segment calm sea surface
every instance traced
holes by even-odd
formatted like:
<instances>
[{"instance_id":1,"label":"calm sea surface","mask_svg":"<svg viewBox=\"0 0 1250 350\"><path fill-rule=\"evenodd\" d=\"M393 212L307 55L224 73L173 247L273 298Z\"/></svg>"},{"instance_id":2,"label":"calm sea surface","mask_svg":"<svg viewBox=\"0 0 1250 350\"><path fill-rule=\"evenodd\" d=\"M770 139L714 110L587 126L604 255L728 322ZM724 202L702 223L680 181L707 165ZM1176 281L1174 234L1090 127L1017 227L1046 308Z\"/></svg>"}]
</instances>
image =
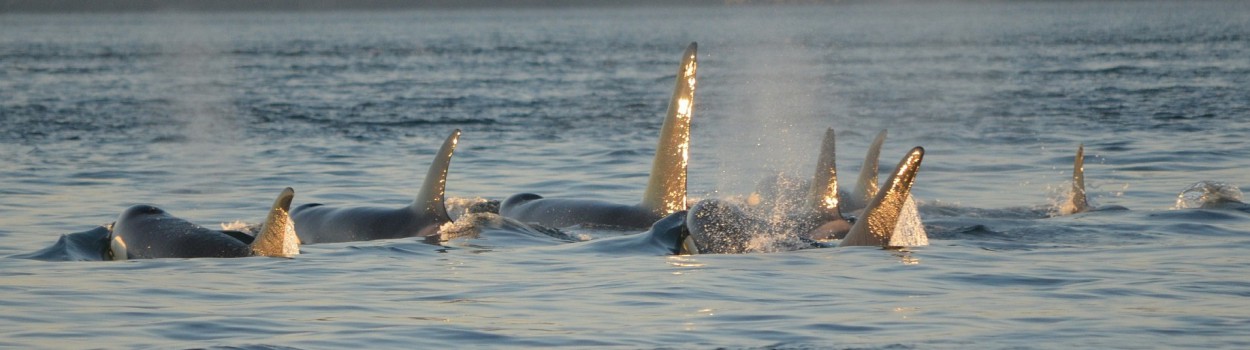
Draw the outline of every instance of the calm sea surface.
<instances>
[{"instance_id":1,"label":"calm sea surface","mask_svg":"<svg viewBox=\"0 0 1250 350\"><path fill-rule=\"evenodd\" d=\"M1174 209L1178 192L1202 179L1244 186L1250 179L1250 5L1244 2L1143 1L1139 2L1028 2L687 8L403 11L397 12L30 15L0 13L0 348L151 348L548 347L685 348L1250 348L1250 214L1240 210ZM809 177L824 128L837 129L840 170L853 175L876 131L890 129L881 161L886 171L913 145L928 150L914 189L932 245L903 251L839 248L689 256L621 254L594 248L593 239L625 233L570 229L590 242L568 244L486 235L436 246L409 239L304 246L297 258L171 259L120 262L35 260L19 257L53 245L60 236L108 224L127 206L146 202L208 227L232 221L258 222L283 186L297 189L296 202L401 207L413 198L440 141L455 128L464 130L447 183L453 202L503 198L517 192L633 203L640 200L681 52L692 41L699 42L699 85L692 130L690 195L700 199L748 194L758 180L777 171ZM1090 199L1131 210L1048 216L1066 188L1075 148L1084 143Z\"/></svg>"}]
</instances>

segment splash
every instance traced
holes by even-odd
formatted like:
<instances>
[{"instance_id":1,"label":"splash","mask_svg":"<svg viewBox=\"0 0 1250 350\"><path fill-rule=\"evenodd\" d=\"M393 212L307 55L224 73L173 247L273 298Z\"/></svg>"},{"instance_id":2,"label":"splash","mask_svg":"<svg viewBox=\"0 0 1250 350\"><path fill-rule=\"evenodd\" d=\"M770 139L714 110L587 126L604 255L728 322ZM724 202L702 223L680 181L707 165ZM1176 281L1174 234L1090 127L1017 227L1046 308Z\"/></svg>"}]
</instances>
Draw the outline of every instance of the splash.
<instances>
[{"instance_id":1,"label":"splash","mask_svg":"<svg viewBox=\"0 0 1250 350\"><path fill-rule=\"evenodd\" d=\"M1078 207L1073 200L1074 195L1073 191L1073 187L1070 182L1066 182L1058 187L1049 186L1047 189L1047 198L1049 198L1049 203L1047 212L1048 216L1054 217L1072 214L1078 212ZM1089 206L1096 206L1091 200L1087 198Z\"/></svg>"},{"instance_id":2,"label":"splash","mask_svg":"<svg viewBox=\"0 0 1250 350\"><path fill-rule=\"evenodd\" d=\"M1081 211L1081 207L1075 199L1077 195L1071 181L1067 181L1060 185L1056 186L1048 186L1046 190L1049 203L1046 210L1047 216L1054 217L1069 215L1077 213ZM1093 197L1089 196L1089 192L1086 190L1086 204L1088 208L1094 208L1098 207Z\"/></svg>"},{"instance_id":3,"label":"splash","mask_svg":"<svg viewBox=\"0 0 1250 350\"><path fill-rule=\"evenodd\" d=\"M487 213L473 213L461 215L454 221L442 224L439 228L440 241L448 241L463 238L476 238L480 236L483 227L498 226L502 225L502 219L500 216Z\"/></svg>"},{"instance_id":4,"label":"splash","mask_svg":"<svg viewBox=\"0 0 1250 350\"><path fill-rule=\"evenodd\" d=\"M238 220L226 223L220 223L221 229L225 231L236 231L243 232L250 235L255 235L258 231L260 227L260 224L251 224Z\"/></svg>"},{"instance_id":5,"label":"splash","mask_svg":"<svg viewBox=\"0 0 1250 350\"><path fill-rule=\"evenodd\" d=\"M803 241L798 235L793 232L773 231L766 230L755 235L752 238L747 244L746 253L767 253L792 251L811 247L811 244Z\"/></svg>"},{"instance_id":6,"label":"splash","mask_svg":"<svg viewBox=\"0 0 1250 350\"><path fill-rule=\"evenodd\" d=\"M480 197L472 197L470 198L447 198L445 203L448 214L453 220L458 220L458 218L474 213L498 213L500 201L496 200L492 200Z\"/></svg>"},{"instance_id":7,"label":"splash","mask_svg":"<svg viewBox=\"0 0 1250 350\"><path fill-rule=\"evenodd\" d=\"M808 217L796 216L779 208L766 208L750 207L747 202L737 199L704 200L691 208L690 229L701 252L724 254L755 253L764 253L796 250L811 247L811 243L803 240L803 235L811 229Z\"/></svg>"},{"instance_id":8,"label":"splash","mask_svg":"<svg viewBox=\"0 0 1250 350\"><path fill-rule=\"evenodd\" d=\"M1216 205L1228 203L1237 203L1242 202L1243 198L1242 191L1236 186L1231 184L1213 181L1201 181L1191 185L1182 191L1178 196L1173 209L1209 208Z\"/></svg>"},{"instance_id":9,"label":"splash","mask_svg":"<svg viewBox=\"0 0 1250 350\"><path fill-rule=\"evenodd\" d=\"M783 171L760 181L753 192L748 197L747 208L771 222L778 222L786 219L789 214L807 209L806 204L806 195L810 186L810 181L789 175Z\"/></svg>"}]
</instances>

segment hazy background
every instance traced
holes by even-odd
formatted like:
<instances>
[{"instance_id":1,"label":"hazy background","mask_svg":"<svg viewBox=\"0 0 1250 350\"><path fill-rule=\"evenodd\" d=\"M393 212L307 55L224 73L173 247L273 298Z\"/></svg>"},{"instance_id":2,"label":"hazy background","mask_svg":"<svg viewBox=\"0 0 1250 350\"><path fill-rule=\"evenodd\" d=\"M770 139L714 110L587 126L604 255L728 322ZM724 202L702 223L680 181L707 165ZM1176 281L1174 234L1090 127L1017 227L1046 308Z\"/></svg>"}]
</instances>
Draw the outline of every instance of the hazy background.
<instances>
[{"instance_id":1,"label":"hazy background","mask_svg":"<svg viewBox=\"0 0 1250 350\"><path fill-rule=\"evenodd\" d=\"M0 14L0 308L0 349L131 348L323 349L328 348L578 348L1003 349L1250 349L1250 258L1250 213L1230 210L1170 210L1181 190L1200 180L1250 184L1250 1L986 1L878 2L825 6L656 6L462 10L182 11L173 7L209 4L173 1L138 12ZM412 200L437 147L453 128L464 131L448 176L449 203L532 192L551 198L593 198L635 204L641 196L683 47L699 42L698 88L692 125L689 188L699 198L741 196L774 170L811 177L824 128L837 127L838 171L854 175L876 131L888 127L882 171L913 146L924 146L927 154L913 190L933 245L905 251L845 248L734 255L659 256L581 243L562 245L503 229L438 247L413 239L307 245L296 259L161 259L121 262L45 262L18 257L54 245L63 236L111 222L128 206L145 202L202 225L261 220L282 187L296 188L296 203L399 208ZM1084 143L1087 190L1094 202L1132 209L1042 218L1070 178L1075 147ZM121 1L83 2L104 10L123 10ZM618 235L581 228L572 234ZM332 4L300 1L303 10ZM71 9L54 0L41 9Z\"/></svg>"},{"instance_id":2,"label":"hazy background","mask_svg":"<svg viewBox=\"0 0 1250 350\"><path fill-rule=\"evenodd\" d=\"M486 7L542 7L684 5L734 4L751 3L826 3L839 1L763 1L741 0L689 0L677 2L660 0L629 0L625 1L603 0L424 0L420 1L406 0L367 0L357 1L311 0L206 1L202 0L105 0L97 1L75 0L2 0L0 4L0 12L119 12L142 11L300 11L375 9Z\"/></svg>"}]
</instances>

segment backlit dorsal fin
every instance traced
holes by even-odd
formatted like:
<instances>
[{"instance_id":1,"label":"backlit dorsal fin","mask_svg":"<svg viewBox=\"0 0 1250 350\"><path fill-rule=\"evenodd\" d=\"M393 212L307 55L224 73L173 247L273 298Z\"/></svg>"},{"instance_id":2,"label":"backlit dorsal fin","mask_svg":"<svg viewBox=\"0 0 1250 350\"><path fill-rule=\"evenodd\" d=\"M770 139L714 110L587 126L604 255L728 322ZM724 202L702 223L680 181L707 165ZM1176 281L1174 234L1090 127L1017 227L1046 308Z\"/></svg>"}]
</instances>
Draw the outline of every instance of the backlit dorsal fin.
<instances>
[{"instance_id":1,"label":"backlit dorsal fin","mask_svg":"<svg viewBox=\"0 0 1250 350\"><path fill-rule=\"evenodd\" d=\"M661 216L686 209L686 199L687 171L690 137L690 122L695 102L694 97L696 85L697 55L697 43L691 43L682 56L682 62L676 77L676 84L661 131L648 183L641 206Z\"/></svg>"},{"instance_id":2,"label":"backlit dorsal fin","mask_svg":"<svg viewBox=\"0 0 1250 350\"><path fill-rule=\"evenodd\" d=\"M1084 179L1083 164L1083 143L1078 148L1074 161L1072 179L1072 186L1070 194L1070 201L1060 208L1061 213L1065 215L1070 214L1084 212L1089 210L1089 206L1086 195Z\"/></svg>"},{"instance_id":3,"label":"backlit dorsal fin","mask_svg":"<svg viewBox=\"0 0 1250 350\"><path fill-rule=\"evenodd\" d=\"M286 187L276 199L264 222L251 245L253 256L291 257L299 254L299 239L296 234L294 222L289 215L290 206L294 195L293 188Z\"/></svg>"},{"instance_id":4,"label":"backlit dorsal fin","mask_svg":"<svg viewBox=\"0 0 1250 350\"><path fill-rule=\"evenodd\" d=\"M921 221L919 212L913 196L909 195L906 200L900 213L898 223L889 241L888 246L895 247L908 247L925 246L929 245L927 233Z\"/></svg>"},{"instance_id":5,"label":"backlit dorsal fin","mask_svg":"<svg viewBox=\"0 0 1250 350\"><path fill-rule=\"evenodd\" d=\"M461 134L461 129L455 129L446 139L438 151L434 160L431 164L418 195L410 206L413 210L436 217L438 223L452 222L446 210L445 197L446 181L451 160Z\"/></svg>"},{"instance_id":6,"label":"backlit dorsal fin","mask_svg":"<svg viewBox=\"0 0 1250 350\"><path fill-rule=\"evenodd\" d=\"M910 190L922 160L924 152L923 147L915 147L902 159L885 184L885 188L878 192L847 235L841 242L839 246L888 246L898 224L899 218L910 195Z\"/></svg>"},{"instance_id":7,"label":"backlit dorsal fin","mask_svg":"<svg viewBox=\"0 0 1250 350\"><path fill-rule=\"evenodd\" d=\"M869 148L864 160L855 188L848 200L848 209L856 209L865 207L876 195L878 190L878 183L879 159L880 151L887 134L887 130L881 130Z\"/></svg>"},{"instance_id":8,"label":"backlit dorsal fin","mask_svg":"<svg viewBox=\"0 0 1250 350\"><path fill-rule=\"evenodd\" d=\"M812 209L821 214L830 220L837 220L841 218L836 167L835 132L830 127L826 132L821 148L816 167L816 171L811 185L809 202Z\"/></svg>"}]
</instances>

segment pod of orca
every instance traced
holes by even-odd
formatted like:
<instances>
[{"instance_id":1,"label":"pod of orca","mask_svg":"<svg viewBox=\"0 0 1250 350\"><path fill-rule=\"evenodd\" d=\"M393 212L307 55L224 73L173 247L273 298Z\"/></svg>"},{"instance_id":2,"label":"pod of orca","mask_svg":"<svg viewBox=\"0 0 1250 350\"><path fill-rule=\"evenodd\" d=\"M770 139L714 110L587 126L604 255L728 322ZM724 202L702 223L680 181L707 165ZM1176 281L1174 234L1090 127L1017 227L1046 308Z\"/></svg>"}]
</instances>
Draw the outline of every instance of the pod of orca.
<instances>
[{"instance_id":1,"label":"pod of orca","mask_svg":"<svg viewBox=\"0 0 1250 350\"><path fill-rule=\"evenodd\" d=\"M470 215L492 215L493 222L527 232L539 232L561 241L573 241L558 230L573 226L645 231L639 233L567 244L557 248L594 245L597 252L668 254L742 253L752 251L755 236L762 232L793 232L806 247L860 246L907 247L929 244L911 191L926 151L918 146L905 153L883 184L878 183L878 158L887 133L881 130L869 148L853 190L846 192L839 188L835 159L835 132L828 128L821 145L814 176L810 180L794 181L777 176L767 178L745 199L703 199L689 205L686 188L691 121L695 107L697 44L691 43L683 53L673 92L662 127L647 186L639 203L623 204L576 198L547 198L529 192L512 195L493 208L470 210ZM112 224L73 234L63 235L55 245L23 257L48 260L114 260L162 258L239 257L253 256L292 257L300 253L297 245L417 237L435 244L446 239L454 220L449 216L444 198L451 159L462 132L458 129L451 132L438 151L413 202L403 208L341 207L312 203L291 208L295 191L288 187L280 193L262 224L252 232L208 229L149 205L136 205L124 210ZM1200 181L1181 194L1177 207L1247 207L1235 186ZM1084 182L1084 145L1076 150L1070 191L1058 213L1064 215L1103 210L1125 210L1118 206L1094 207L1087 201Z\"/></svg>"}]
</instances>

